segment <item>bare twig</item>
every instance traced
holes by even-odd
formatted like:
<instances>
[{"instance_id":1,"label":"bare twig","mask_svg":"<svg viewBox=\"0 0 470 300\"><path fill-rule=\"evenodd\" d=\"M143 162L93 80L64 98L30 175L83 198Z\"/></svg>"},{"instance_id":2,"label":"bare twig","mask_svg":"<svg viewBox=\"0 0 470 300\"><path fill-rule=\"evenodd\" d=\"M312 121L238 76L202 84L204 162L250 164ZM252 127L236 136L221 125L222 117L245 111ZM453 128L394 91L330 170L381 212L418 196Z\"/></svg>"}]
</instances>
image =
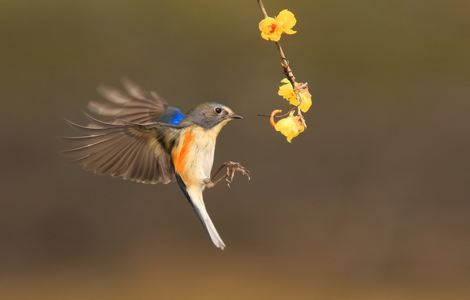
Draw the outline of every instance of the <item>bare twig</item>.
<instances>
[{"instance_id":1,"label":"bare twig","mask_svg":"<svg viewBox=\"0 0 470 300\"><path fill-rule=\"evenodd\" d=\"M262 0L257 0L258 3L260 7L262 13L264 17L264 18L268 17L267 11L266 10L262 2Z\"/></svg>"},{"instance_id":2,"label":"bare twig","mask_svg":"<svg viewBox=\"0 0 470 300\"><path fill-rule=\"evenodd\" d=\"M295 89L296 86L296 80L292 70L290 67L289 62L281 45L280 42L274 42L277 48L281 58L281 65L287 78ZM268 15L263 3L262 0L257 0L259 6L264 17L268 17Z\"/></svg>"},{"instance_id":3,"label":"bare twig","mask_svg":"<svg viewBox=\"0 0 470 300\"><path fill-rule=\"evenodd\" d=\"M282 118L287 116L289 115L289 111L283 114L277 114L273 117L279 118ZM271 116L271 114L257 114L256 116L262 117L266 117L270 118Z\"/></svg>"}]
</instances>

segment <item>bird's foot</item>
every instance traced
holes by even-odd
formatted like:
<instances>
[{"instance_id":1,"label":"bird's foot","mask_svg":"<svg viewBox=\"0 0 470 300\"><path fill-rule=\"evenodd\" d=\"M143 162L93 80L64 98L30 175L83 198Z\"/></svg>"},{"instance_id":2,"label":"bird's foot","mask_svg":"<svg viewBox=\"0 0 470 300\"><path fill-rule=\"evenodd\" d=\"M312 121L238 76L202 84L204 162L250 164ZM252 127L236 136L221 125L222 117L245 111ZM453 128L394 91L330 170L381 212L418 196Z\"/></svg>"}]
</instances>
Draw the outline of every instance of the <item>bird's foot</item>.
<instances>
[{"instance_id":1,"label":"bird's foot","mask_svg":"<svg viewBox=\"0 0 470 300\"><path fill-rule=\"evenodd\" d=\"M221 166L214 174L211 179L207 179L205 183L207 188L211 188L213 187L222 180L225 180L226 184L230 189L230 185L232 182L236 173L238 172L245 176L250 180L251 179L249 170L247 169L239 163L238 162L228 161L221 165ZM224 175L217 179L214 178L225 168L225 170L226 170Z\"/></svg>"},{"instance_id":2,"label":"bird's foot","mask_svg":"<svg viewBox=\"0 0 470 300\"><path fill-rule=\"evenodd\" d=\"M226 169L225 180L228 187L230 188L230 184L232 183L234 177L237 172L241 173L241 175L246 176L250 181L251 179L250 174L248 169L247 169L239 163L238 162L228 161L229 162L224 163L224 165Z\"/></svg>"}]
</instances>

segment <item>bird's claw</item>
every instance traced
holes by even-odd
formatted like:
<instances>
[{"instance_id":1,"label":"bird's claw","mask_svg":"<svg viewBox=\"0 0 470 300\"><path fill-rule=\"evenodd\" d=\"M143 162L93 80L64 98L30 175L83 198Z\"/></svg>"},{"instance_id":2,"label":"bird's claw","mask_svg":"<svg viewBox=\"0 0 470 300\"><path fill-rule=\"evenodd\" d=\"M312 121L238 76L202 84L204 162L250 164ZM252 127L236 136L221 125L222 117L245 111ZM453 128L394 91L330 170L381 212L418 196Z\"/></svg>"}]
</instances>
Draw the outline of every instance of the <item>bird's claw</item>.
<instances>
[{"instance_id":1,"label":"bird's claw","mask_svg":"<svg viewBox=\"0 0 470 300\"><path fill-rule=\"evenodd\" d=\"M247 169L239 163L238 162L228 161L229 162L224 163L224 165L226 169L225 180L228 187L230 188L230 185L232 182L236 173L236 172L240 172L242 176L246 176L249 180L251 180L250 173L248 169Z\"/></svg>"},{"instance_id":2,"label":"bird's claw","mask_svg":"<svg viewBox=\"0 0 470 300\"><path fill-rule=\"evenodd\" d=\"M229 189L236 173L239 172L250 180L250 172L243 166L239 162L228 161L221 165L217 171L209 178L208 178L203 182L206 188L211 188L224 179ZM217 176L225 167L225 174L217 179Z\"/></svg>"}]
</instances>

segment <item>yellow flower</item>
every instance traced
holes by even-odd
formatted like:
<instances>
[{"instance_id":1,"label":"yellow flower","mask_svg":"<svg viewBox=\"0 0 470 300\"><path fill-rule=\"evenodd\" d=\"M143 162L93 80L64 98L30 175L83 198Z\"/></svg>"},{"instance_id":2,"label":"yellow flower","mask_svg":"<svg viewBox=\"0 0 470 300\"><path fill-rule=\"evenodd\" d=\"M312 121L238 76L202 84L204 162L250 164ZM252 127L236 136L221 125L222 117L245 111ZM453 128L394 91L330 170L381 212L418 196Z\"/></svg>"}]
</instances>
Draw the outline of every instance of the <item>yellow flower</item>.
<instances>
[{"instance_id":1,"label":"yellow flower","mask_svg":"<svg viewBox=\"0 0 470 300\"><path fill-rule=\"evenodd\" d=\"M284 78L281 82L282 84L279 88L278 95L289 101L290 105L298 106L299 102L296 96L296 94L292 86L292 85L288 79ZM310 108L312 104L312 97L306 85L298 83L297 86L299 96L301 101L300 108L302 112L307 112Z\"/></svg>"},{"instance_id":2,"label":"yellow flower","mask_svg":"<svg viewBox=\"0 0 470 300\"><path fill-rule=\"evenodd\" d=\"M261 32L261 37L266 40L279 41L282 33L282 28L274 18L268 17L264 19L259 23L259 28Z\"/></svg>"},{"instance_id":3,"label":"yellow flower","mask_svg":"<svg viewBox=\"0 0 470 300\"><path fill-rule=\"evenodd\" d=\"M277 18L267 17L259 23L259 29L261 33L262 38L266 40L276 41L276 42L280 40L282 33L291 34L297 33L292 28L294 27L297 21L294 14L288 10L284 9L275 17Z\"/></svg>"},{"instance_id":4,"label":"yellow flower","mask_svg":"<svg viewBox=\"0 0 470 300\"><path fill-rule=\"evenodd\" d=\"M303 121L300 116L294 116L294 111L291 111L288 116L282 119L277 122L274 122L274 116L283 111L279 110L275 110L271 113L270 122L274 129L284 135L289 143L291 143L292 139L297 136L305 130L305 126Z\"/></svg>"}]
</instances>

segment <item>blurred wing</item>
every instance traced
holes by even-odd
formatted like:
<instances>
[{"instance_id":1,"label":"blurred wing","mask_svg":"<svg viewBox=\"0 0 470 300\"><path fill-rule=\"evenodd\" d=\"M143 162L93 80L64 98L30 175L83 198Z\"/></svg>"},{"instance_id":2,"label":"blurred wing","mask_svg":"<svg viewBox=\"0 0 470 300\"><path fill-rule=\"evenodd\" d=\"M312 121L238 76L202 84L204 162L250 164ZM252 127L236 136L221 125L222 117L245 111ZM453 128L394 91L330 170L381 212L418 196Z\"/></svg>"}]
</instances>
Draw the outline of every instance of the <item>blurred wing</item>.
<instances>
[{"instance_id":1,"label":"blurred wing","mask_svg":"<svg viewBox=\"0 0 470 300\"><path fill-rule=\"evenodd\" d=\"M104 122L87 115L91 122L88 126L84 126L69 122L74 127L83 131L87 135L81 136L64 138L73 148L64 151L64 154L80 165L86 170L103 175L107 175L133 181L152 184L161 183L167 184L175 179L170 157L165 148L165 143L171 143L172 139L176 138L179 129L167 127L159 123L141 125L128 123L122 124Z\"/></svg>"},{"instance_id":2,"label":"blurred wing","mask_svg":"<svg viewBox=\"0 0 470 300\"><path fill-rule=\"evenodd\" d=\"M106 101L101 102L93 101L89 102L88 109L95 114L110 122L117 120L121 120L134 123L147 123L157 121L165 111L168 105L156 92L149 92L143 89L128 79L123 79L122 82L126 92L110 87L103 86L98 88L98 91Z\"/></svg>"}]
</instances>

